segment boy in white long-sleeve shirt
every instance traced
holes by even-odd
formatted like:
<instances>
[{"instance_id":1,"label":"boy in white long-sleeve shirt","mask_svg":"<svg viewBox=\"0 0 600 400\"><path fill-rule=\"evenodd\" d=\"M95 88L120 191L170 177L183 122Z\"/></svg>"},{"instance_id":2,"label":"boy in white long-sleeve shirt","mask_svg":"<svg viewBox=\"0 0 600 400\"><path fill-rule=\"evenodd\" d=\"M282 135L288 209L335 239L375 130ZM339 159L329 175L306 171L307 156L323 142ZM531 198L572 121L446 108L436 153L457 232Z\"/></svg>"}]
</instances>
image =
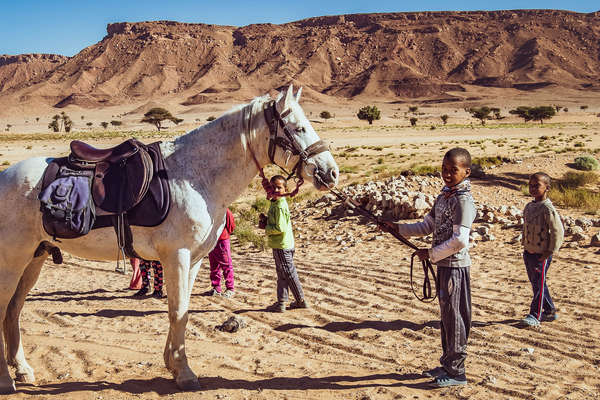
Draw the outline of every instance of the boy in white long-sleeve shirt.
<instances>
[{"instance_id":1,"label":"boy in white long-sleeve shirt","mask_svg":"<svg viewBox=\"0 0 600 400\"><path fill-rule=\"evenodd\" d=\"M445 183L442 193L438 196L432 209L421 222L409 224L386 223L381 229L388 230L395 230L403 236L423 236L433 233L433 246L429 249L420 249L415 252L421 260L429 259L437 265L437 293L440 305L442 353L440 360L441 366L424 372L425 375L435 378L431 385L439 387L467 384L464 364L467 354L466 350L471 321L470 269L471 261L468 250L469 235L476 213L468 178L471 171L471 157L468 151L462 148L453 148L444 155L442 166L442 177Z\"/></svg>"}]
</instances>

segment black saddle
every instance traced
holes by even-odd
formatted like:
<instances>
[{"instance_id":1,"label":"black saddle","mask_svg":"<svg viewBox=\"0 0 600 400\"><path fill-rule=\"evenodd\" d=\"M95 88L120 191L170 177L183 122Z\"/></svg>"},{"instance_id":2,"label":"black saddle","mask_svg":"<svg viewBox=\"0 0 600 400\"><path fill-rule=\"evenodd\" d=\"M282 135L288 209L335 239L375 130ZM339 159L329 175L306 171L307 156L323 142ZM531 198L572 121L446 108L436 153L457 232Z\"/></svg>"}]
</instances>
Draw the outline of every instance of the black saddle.
<instances>
[{"instance_id":1,"label":"black saddle","mask_svg":"<svg viewBox=\"0 0 600 400\"><path fill-rule=\"evenodd\" d=\"M129 257L137 257L133 245L133 240L130 225L151 227L161 224L168 214L170 206L170 194L167 173L159 142L146 145L134 139L130 139L114 147L107 149L98 149L80 141L71 141L71 154L67 157L53 159L45 171L42 183L42 190L57 178L61 167L82 171L91 178L91 192L95 207L96 219L91 229L114 226L116 231L120 249Z\"/></svg>"}]
</instances>

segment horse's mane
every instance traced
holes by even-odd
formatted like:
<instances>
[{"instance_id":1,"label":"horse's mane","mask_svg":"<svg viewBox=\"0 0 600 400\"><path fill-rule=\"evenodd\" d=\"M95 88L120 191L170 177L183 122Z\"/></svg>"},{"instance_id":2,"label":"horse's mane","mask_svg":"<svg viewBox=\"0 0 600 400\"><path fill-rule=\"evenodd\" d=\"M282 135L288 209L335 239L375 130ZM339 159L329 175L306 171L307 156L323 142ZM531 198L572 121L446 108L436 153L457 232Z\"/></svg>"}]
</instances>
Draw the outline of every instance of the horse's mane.
<instances>
[{"instance_id":1,"label":"horse's mane","mask_svg":"<svg viewBox=\"0 0 600 400\"><path fill-rule=\"evenodd\" d=\"M256 106L262 106L263 104L271 99L270 94L260 96L256 97L248 103L236 105L226 112L220 117L210 122L192 130L174 139L174 145L184 145L190 142L195 137L199 137L213 131L214 127L224 122L224 120L240 117L240 111L243 114L238 123L248 124L249 113L254 110ZM253 137L255 132L247 132ZM243 112L245 109L249 112Z\"/></svg>"}]
</instances>

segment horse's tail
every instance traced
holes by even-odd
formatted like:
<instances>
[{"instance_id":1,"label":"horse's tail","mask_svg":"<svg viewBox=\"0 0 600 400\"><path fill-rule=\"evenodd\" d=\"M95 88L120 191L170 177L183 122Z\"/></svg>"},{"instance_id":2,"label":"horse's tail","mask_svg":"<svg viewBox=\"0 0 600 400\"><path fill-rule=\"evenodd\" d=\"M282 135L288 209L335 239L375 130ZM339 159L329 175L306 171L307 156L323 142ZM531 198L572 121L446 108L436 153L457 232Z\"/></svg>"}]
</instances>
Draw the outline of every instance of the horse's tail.
<instances>
[{"instance_id":1,"label":"horse's tail","mask_svg":"<svg viewBox=\"0 0 600 400\"><path fill-rule=\"evenodd\" d=\"M56 264L62 264L63 260L62 254L59 248L51 243L47 241L42 241L36 249L34 253L34 257L38 257L43 255L45 253L52 255L53 263Z\"/></svg>"}]
</instances>

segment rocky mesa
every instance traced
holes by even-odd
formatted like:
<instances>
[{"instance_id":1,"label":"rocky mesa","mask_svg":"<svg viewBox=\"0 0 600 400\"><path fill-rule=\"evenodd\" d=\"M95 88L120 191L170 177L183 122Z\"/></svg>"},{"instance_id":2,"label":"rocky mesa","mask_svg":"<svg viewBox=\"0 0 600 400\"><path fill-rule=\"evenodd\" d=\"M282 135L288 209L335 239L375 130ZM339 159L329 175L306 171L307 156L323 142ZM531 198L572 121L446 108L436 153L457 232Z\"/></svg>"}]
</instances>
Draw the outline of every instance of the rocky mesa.
<instances>
[{"instance_id":1,"label":"rocky mesa","mask_svg":"<svg viewBox=\"0 0 600 400\"><path fill-rule=\"evenodd\" d=\"M519 10L515 11L437 12L362 14L317 17L279 25L258 24L241 27L192 24L167 21L109 24L104 39L69 58L56 55L0 56L0 100L23 105L35 101L58 107L74 104L84 107L131 103L152 98L171 97L186 105L248 98L292 83L304 86L308 98L323 99L330 97L395 99L438 96L445 93L460 93L468 85L529 90L552 86L584 90L600 90L600 12L586 14L552 10Z\"/></svg>"}]
</instances>

